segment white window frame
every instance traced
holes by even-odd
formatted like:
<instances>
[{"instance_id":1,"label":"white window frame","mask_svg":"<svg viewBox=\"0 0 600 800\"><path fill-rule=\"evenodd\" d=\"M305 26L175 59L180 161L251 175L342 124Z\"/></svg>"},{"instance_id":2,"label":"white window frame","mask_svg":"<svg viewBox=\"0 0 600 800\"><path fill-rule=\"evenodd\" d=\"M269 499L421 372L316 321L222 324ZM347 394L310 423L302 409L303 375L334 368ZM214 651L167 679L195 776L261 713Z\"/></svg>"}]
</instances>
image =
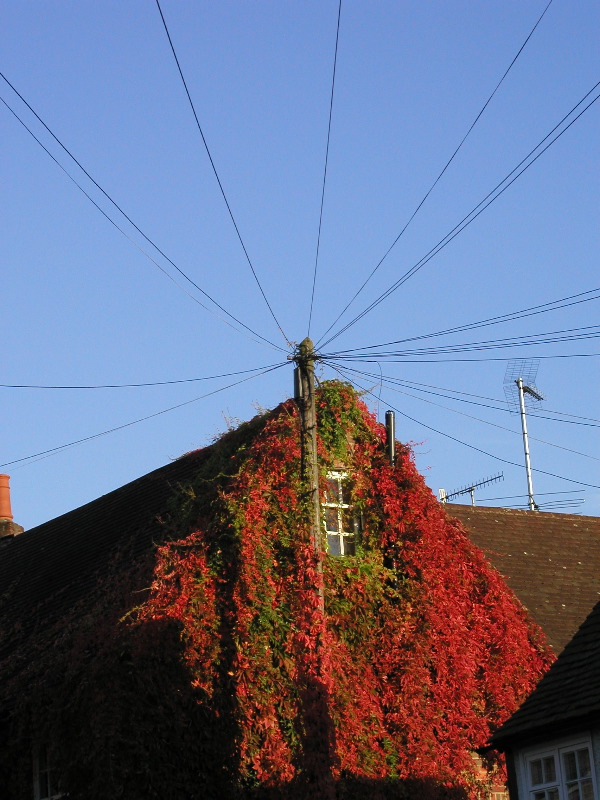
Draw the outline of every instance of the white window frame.
<instances>
[{"instance_id":1,"label":"white window frame","mask_svg":"<svg viewBox=\"0 0 600 800\"><path fill-rule=\"evenodd\" d=\"M334 501L327 492L322 502L322 523L328 552L337 557L343 557L355 554L355 549L360 528L360 520L352 503L345 501L343 485L349 478L348 473L342 470L333 470L327 473L327 482L336 481L337 485L337 497ZM328 529L328 515L337 510L337 530ZM344 520L350 513L352 514L352 530L344 530ZM330 542L331 538L339 540L339 553L332 551Z\"/></svg>"},{"instance_id":2,"label":"white window frame","mask_svg":"<svg viewBox=\"0 0 600 800\"><path fill-rule=\"evenodd\" d=\"M580 786L582 781L591 783L594 800L600 800L596 779L594 753L590 736L550 741L543 747L529 748L522 751L520 756L522 775L523 798L527 800L569 800L567 784L572 785L577 782ZM575 779L567 780L564 759L566 754L577 752L583 750L587 751L590 769L589 775L579 776ZM532 762L549 758L554 760L555 780L543 780L533 785L532 778ZM584 798L580 793L581 800Z\"/></svg>"},{"instance_id":3,"label":"white window frame","mask_svg":"<svg viewBox=\"0 0 600 800\"><path fill-rule=\"evenodd\" d=\"M34 748L33 757L33 792L34 800L59 800L66 796L62 793L55 791L56 787L52 784L56 781L56 772L53 770L51 762L48 756L48 748L46 744L39 744ZM53 779L53 771L54 773L54 782Z\"/></svg>"}]
</instances>

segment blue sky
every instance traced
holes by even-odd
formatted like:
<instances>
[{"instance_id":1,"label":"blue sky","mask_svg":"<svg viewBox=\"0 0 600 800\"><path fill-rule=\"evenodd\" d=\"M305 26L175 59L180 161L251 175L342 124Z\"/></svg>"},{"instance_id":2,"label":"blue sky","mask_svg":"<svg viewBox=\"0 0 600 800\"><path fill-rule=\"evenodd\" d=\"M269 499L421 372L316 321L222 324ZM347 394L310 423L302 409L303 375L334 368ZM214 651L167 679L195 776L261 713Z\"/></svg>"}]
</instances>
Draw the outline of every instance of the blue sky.
<instances>
[{"instance_id":1,"label":"blue sky","mask_svg":"<svg viewBox=\"0 0 600 800\"><path fill-rule=\"evenodd\" d=\"M29 528L105 493L192 449L205 445L229 426L281 401L293 392L289 347L273 320L249 268L203 146L155 2L39 2L8 3L0 32L3 74L106 192L182 271L259 337L229 326L195 302L210 304L125 220L69 158L7 84L0 79L0 95L89 195L128 235L118 232L5 107L0 103L3 267L2 383L9 385L99 385L194 379L281 364L281 368L127 428L45 457L21 459L188 402L249 375L144 388L60 390L0 388L3 428L0 470L10 473L15 520ZM344 2L342 6L328 166L311 335L319 340L391 245L462 139L547 5L543 2ZM298 343L307 333L322 187L338 6L337 1L180 3L163 0L162 9L203 130L250 260L287 339ZM587 301L498 325L407 343L386 349L452 345L597 326L598 289L598 102L594 104L481 215L384 302L322 349L328 353L416 337L580 294ZM526 488L519 418L508 412L502 387L508 358L540 358L537 383L547 399L528 421L537 502L586 498L574 511L600 516L598 339L590 338L525 347L406 357L399 363L344 364L376 376L352 375L376 413L397 408L397 438L415 444L417 463L433 490L459 488L503 471L504 481L476 493L484 505L523 505ZM331 331L335 333L421 259L531 151L600 79L598 4L555 0L450 166L366 288ZM144 248L191 293L183 292L139 250ZM322 378L339 376L326 362L318 370ZM453 357L498 360L448 361Z\"/></svg>"}]
</instances>

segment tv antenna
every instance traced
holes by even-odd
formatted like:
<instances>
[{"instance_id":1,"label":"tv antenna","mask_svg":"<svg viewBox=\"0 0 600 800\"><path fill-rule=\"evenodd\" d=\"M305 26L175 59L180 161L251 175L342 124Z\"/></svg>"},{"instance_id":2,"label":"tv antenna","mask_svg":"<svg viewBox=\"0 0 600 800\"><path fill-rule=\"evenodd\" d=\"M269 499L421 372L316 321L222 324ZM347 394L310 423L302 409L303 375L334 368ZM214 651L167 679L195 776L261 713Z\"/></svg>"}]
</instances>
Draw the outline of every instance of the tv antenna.
<instances>
[{"instance_id":1,"label":"tv antenna","mask_svg":"<svg viewBox=\"0 0 600 800\"><path fill-rule=\"evenodd\" d=\"M518 407L521 419L528 493L528 504L530 510L540 510L534 499L526 417L526 395L529 402L531 398L537 402L541 402L544 398L535 385L535 381L540 361L539 359L516 359L508 363L504 379L504 388L506 397L510 410L516 412Z\"/></svg>"},{"instance_id":2,"label":"tv antenna","mask_svg":"<svg viewBox=\"0 0 600 800\"><path fill-rule=\"evenodd\" d=\"M440 488L438 491L440 501L445 504L445 503L458 496L469 493L471 497L471 505L475 506L475 497L474 495L475 489L494 483L504 479L503 473L499 473L499 474L462 488L449 493L444 489Z\"/></svg>"}]
</instances>

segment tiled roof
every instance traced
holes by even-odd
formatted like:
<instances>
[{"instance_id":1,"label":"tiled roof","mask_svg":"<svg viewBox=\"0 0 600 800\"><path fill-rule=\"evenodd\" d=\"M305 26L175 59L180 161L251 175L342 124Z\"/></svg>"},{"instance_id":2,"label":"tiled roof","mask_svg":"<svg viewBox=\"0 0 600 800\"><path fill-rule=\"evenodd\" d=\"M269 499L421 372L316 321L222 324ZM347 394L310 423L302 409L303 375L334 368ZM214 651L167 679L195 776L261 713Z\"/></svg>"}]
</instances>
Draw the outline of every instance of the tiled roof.
<instances>
[{"instance_id":1,"label":"tiled roof","mask_svg":"<svg viewBox=\"0 0 600 800\"><path fill-rule=\"evenodd\" d=\"M133 559L147 550L164 535L157 518L179 485L190 480L210 448L187 455L81 507L14 537L0 540L0 660L31 634L54 621L91 591L97 576L103 574L117 549L124 546ZM11 636L6 635L7 626L11 628Z\"/></svg>"},{"instance_id":2,"label":"tiled roof","mask_svg":"<svg viewBox=\"0 0 600 800\"><path fill-rule=\"evenodd\" d=\"M519 738L531 738L535 733L550 737L555 729L564 732L574 725L588 726L591 721L600 719L600 601L594 608L575 635L529 697L508 721L497 731L492 740L493 744L502 748Z\"/></svg>"},{"instance_id":3,"label":"tiled roof","mask_svg":"<svg viewBox=\"0 0 600 800\"><path fill-rule=\"evenodd\" d=\"M575 515L449 504L445 507L448 514L460 520L466 528L471 540L482 550L493 565L502 575L533 618L544 631L555 652L559 653L571 639L583 621L600 598L600 518Z\"/></svg>"},{"instance_id":4,"label":"tiled roof","mask_svg":"<svg viewBox=\"0 0 600 800\"><path fill-rule=\"evenodd\" d=\"M193 483L199 472L205 469L211 485L207 498L216 485L217 475L223 475L224 463L263 425L268 416L260 416L225 434L214 444L187 454L85 505L16 536L0 538L0 662L29 638L63 617L65 613L92 593L98 581L106 576L117 553L134 563L164 540L165 528L160 519L168 512L168 502L185 486Z\"/></svg>"}]
</instances>

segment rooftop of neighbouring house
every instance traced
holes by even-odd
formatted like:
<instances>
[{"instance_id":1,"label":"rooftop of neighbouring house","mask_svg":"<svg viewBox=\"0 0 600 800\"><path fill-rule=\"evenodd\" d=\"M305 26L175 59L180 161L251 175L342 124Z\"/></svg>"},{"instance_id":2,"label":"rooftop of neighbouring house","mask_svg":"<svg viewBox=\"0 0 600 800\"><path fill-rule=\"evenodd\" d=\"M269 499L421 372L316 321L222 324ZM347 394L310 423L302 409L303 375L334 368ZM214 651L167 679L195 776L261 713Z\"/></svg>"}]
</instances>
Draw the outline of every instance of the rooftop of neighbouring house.
<instances>
[{"instance_id":1,"label":"rooftop of neighbouring house","mask_svg":"<svg viewBox=\"0 0 600 800\"><path fill-rule=\"evenodd\" d=\"M215 444L186 454L167 464L78 508L24 532L0 537L0 661L30 635L54 622L88 596L98 580L106 573L117 554L123 554L127 563L132 564L149 552L165 538L164 522L170 502L180 493L182 488L192 483L199 469L211 459L238 449L267 418L260 416L223 435ZM219 461L214 467L215 474L223 468ZM2 635L10 627L10 635Z\"/></svg>"},{"instance_id":2,"label":"rooftop of neighbouring house","mask_svg":"<svg viewBox=\"0 0 600 800\"><path fill-rule=\"evenodd\" d=\"M522 705L493 736L492 743L501 749L505 749L518 741L529 740L537 736L550 737L557 731L563 734L575 728L587 728L592 722L597 723L600 717L600 602L598 602L579 629L533 692Z\"/></svg>"},{"instance_id":3,"label":"rooftop of neighbouring house","mask_svg":"<svg viewBox=\"0 0 600 800\"><path fill-rule=\"evenodd\" d=\"M117 548L126 546L133 559L150 548L154 540L159 541L161 535L159 517L169 499L176 491L180 483L188 481L204 451L190 454L63 515L13 537L0 538L0 617L12 621L23 620L19 634L0 638L0 658L18 644L17 639L32 634L31 627L44 626L55 620L87 594L99 573L106 569Z\"/></svg>"},{"instance_id":4,"label":"rooftop of neighbouring house","mask_svg":"<svg viewBox=\"0 0 600 800\"><path fill-rule=\"evenodd\" d=\"M446 507L447 513L461 521L466 528L473 543L483 550L489 560L502 575L533 618L545 632L549 642L557 654L565 647L600 598L600 517L464 505L448 503Z\"/></svg>"}]
</instances>

